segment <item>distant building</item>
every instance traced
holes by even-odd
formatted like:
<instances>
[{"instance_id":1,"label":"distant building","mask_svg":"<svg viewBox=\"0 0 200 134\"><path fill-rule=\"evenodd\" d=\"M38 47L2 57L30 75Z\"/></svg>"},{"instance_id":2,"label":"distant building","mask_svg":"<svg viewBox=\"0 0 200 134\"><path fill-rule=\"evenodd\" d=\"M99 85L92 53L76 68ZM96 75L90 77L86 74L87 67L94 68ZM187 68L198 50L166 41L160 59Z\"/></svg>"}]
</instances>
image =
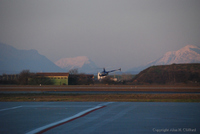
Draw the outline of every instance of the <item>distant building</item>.
<instances>
[{"instance_id":1,"label":"distant building","mask_svg":"<svg viewBox=\"0 0 200 134\"><path fill-rule=\"evenodd\" d=\"M50 73L30 73L28 77L26 78L27 80L27 84L30 85L65 85L87 85L94 84L94 75L84 74L76 74L62 73L58 73L52 72ZM4 75L0 75L0 84L18 84L19 78L20 75L18 74L9 75L3 74Z\"/></svg>"},{"instance_id":2,"label":"distant building","mask_svg":"<svg viewBox=\"0 0 200 134\"><path fill-rule=\"evenodd\" d=\"M68 81L69 73L36 73L36 78L41 78L41 77L45 78L49 78L53 83L53 85L68 85Z\"/></svg>"}]
</instances>

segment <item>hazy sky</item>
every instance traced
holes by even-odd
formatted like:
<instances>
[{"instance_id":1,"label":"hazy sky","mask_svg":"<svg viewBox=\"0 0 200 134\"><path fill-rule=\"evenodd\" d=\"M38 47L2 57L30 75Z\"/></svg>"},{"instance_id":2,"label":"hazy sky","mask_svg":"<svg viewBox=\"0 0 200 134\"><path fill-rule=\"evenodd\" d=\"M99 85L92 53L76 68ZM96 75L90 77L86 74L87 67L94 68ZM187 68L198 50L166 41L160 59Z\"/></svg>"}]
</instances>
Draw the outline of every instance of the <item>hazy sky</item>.
<instances>
[{"instance_id":1,"label":"hazy sky","mask_svg":"<svg viewBox=\"0 0 200 134\"><path fill-rule=\"evenodd\" d=\"M81 56L86 56L96 63L100 67L106 67L117 68L121 67L125 70L151 61L160 57L165 53L169 51L177 50L189 44L193 45L200 46L200 0L0 0L0 42L13 46L18 49L36 49L40 54L44 55L50 60L55 61L61 58Z\"/></svg>"}]
</instances>

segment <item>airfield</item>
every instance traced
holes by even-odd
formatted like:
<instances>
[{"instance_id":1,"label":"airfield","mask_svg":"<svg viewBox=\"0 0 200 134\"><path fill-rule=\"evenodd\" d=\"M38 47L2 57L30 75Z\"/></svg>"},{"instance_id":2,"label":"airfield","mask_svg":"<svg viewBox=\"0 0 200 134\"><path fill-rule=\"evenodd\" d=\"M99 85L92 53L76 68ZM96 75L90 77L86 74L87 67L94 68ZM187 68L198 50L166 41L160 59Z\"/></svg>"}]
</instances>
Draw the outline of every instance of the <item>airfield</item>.
<instances>
[{"instance_id":1,"label":"airfield","mask_svg":"<svg viewBox=\"0 0 200 134\"><path fill-rule=\"evenodd\" d=\"M200 115L199 117L200 109L200 87L196 86L159 86L161 85L153 86L109 86L53 86L8 86L0 87L0 133L21 133L32 134L36 133L40 134L42 133L47 134L64 133L79 134L77 133L86 134L99 134L106 133L104 134L117 133L146 133L150 134L159 133L200 133Z\"/></svg>"},{"instance_id":2,"label":"airfield","mask_svg":"<svg viewBox=\"0 0 200 134\"><path fill-rule=\"evenodd\" d=\"M32 134L36 133L41 134L41 133L50 134L60 133L79 134L77 133L86 134L103 134L117 133L121 134L128 133L144 133L148 134L161 133L200 133L200 115L199 117L200 109L200 103L187 103L155 102L87 102L0 102L0 119L0 133L21 133Z\"/></svg>"},{"instance_id":3,"label":"airfield","mask_svg":"<svg viewBox=\"0 0 200 134\"><path fill-rule=\"evenodd\" d=\"M133 101L144 102L195 102L200 102L200 86L160 86L162 85L147 86L119 85L90 85L88 86L4 86L0 87L0 101L122 101L129 102Z\"/></svg>"}]
</instances>

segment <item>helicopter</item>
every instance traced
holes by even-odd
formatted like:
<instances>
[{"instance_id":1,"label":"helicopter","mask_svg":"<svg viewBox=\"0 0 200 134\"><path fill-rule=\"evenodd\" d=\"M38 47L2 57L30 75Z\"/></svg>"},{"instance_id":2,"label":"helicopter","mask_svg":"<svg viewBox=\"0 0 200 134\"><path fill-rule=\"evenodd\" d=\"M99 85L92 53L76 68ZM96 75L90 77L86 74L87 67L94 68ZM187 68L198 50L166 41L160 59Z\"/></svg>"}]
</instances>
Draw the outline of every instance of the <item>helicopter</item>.
<instances>
[{"instance_id":1,"label":"helicopter","mask_svg":"<svg viewBox=\"0 0 200 134\"><path fill-rule=\"evenodd\" d=\"M98 79L104 78L105 77L110 73L115 71L119 71L117 70L121 71L121 68L113 70L107 71L106 71L104 67L103 70L101 73L99 71L98 75Z\"/></svg>"}]
</instances>

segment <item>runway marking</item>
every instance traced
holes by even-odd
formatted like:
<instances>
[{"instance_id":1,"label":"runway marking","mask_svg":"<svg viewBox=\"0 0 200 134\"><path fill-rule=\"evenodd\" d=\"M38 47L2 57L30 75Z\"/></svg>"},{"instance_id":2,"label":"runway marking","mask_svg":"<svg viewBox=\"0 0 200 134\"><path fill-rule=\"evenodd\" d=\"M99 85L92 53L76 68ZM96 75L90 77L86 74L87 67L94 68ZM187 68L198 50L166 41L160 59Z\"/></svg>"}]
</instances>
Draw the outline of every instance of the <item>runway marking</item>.
<instances>
[{"instance_id":1,"label":"runway marking","mask_svg":"<svg viewBox=\"0 0 200 134\"><path fill-rule=\"evenodd\" d=\"M15 106L17 107L13 107L4 109L0 109L0 112L3 111L14 109L21 108L23 106Z\"/></svg>"},{"instance_id":2,"label":"runway marking","mask_svg":"<svg viewBox=\"0 0 200 134\"><path fill-rule=\"evenodd\" d=\"M106 103L99 104L99 106L103 106L108 105L112 103L115 103L113 102L104 102Z\"/></svg>"},{"instance_id":3,"label":"runway marking","mask_svg":"<svg viewBox=\"0 0 200 134\"><path fill-rule=\"evenodd\" d=\"M42 108L46 107L51 108L55 108L59 107L57 108L61 107L72 108L70 107L74 108L79 107L77 108L82 107L91 107L94 105L83 105L85 106L79 105L74 106L72 105L73 106L59 105L54 106L56 105L51 106L53 105L23 105L23 107L34 108L38 108L42 107Z\"/></svg>"},{"instance_id":4,"label":"runway marking","mask_svg":"<svg viewBox=\"0 0 200 134\"><path fill-rule=\"evenodd\" d=\"M57 122L52 123L41 127L33 130L27 133L28 134L41 134L51 129L64 124L72 121L87 115L90 113L102 108L107 107L105 106L111 103L112 103L114 102L110 102L108 103L103 103L98 105L94 107L81 112L75 115L64 119Z\"/></svg>"}]
</instances>

